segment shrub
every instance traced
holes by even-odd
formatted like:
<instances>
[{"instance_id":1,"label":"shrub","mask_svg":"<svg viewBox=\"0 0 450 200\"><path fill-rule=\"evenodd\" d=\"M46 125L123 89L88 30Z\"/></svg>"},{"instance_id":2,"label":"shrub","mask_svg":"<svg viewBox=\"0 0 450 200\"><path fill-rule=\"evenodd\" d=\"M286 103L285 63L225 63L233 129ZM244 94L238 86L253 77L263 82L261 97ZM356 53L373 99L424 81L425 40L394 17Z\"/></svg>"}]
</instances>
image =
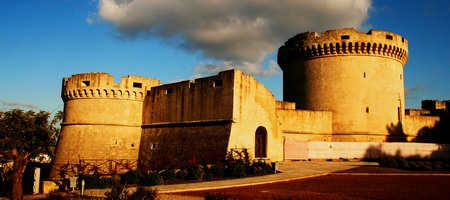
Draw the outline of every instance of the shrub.
<instances>
[{"instance_id":1,"label":"shrub","mask_svg":"<svg viewBox=\"0 0 450 200\"><path fill-rule=\"evenodd\" d=\"M256 161L258 162L254 162L251 166L251 173L259 175L268 174L268 173L272 173L272 167L271 165L261 161Z\"/></svg>"},{"instance_id":2,"label":"shrub","mask_svg":"<svg viewBox=\"0 0 450 200\"><path fill-rule=\"evenodd\" d=\"M420 165L419 165L414 162L410 162L409 165L409 169L412 170L419 170L420 169Z\"/></svg>"},{"instance_id":3,"label":"shrub","mask_svg":"<svg viewBox=\"0 0 450 200\"><path fill-rule=\"evenodd\" d=\"M252 174L260 175L263 174L263 169L259 166L255 166L253 167L252 168Z\"/></svg>"},{"instance_id":4,"label":"shrub","mask_svg":"<svg viewBox=\"0 0 450 200\"><path fill-rule=\"evenodd\" d=\"M141 186L138 186L135 192L134 192L126 199L133 200L151 200L158 199L157 196L157 189L147 189Z\"/></svg>"},{"instance_id":5,"label":"shrub","mask_svg":"<svg viewBox=\"0 0 450 200\"><path fill-rule=\"evenodd\" d=\"M169 169L165 170L161 172L160 173L160 174L164 181L170 180L174 180L176 179L176 175L174 170L172 169Z\"/></svg>"},{"instance_id":6,"label":"shrub","mask_svg":"<svg viewBox=\"0 0 450 200\"><path fill-rule=\"evenodd\" d=\"M409 165L407 160L403 157L399 155L392 156L392 155L382 154L378 163L382 166L388 167L399 168L409 168Z\"/></svg>"},{"instance_id":7,"label":"shrub","mask_svg":"<svg viewBox=\"0 0 450 200\"><path fill-rule=\"evenodd\" d=\"M111 179L109 180L111 180L111 184L114 186L115 185L120 185L120 183L121 177L118 175L112 175Z\"/></svg>"},{"instance_id":8,"label":"shrub","mask_svg":"<svg viewBox=\"0 0 450 200\"><path fill-rule=\"evenodd\" d=\"M95 175L91 175L83 176L80 178L85 180L85 188L93 188L104 189L110 187L112 184L111 179L107 177L102 177L99 175L97 174L93 174Z\"/></svg>"},{"instance_id":9,"label":"shrub","mask_svg":"<svg viewBox=\"0 0 450 200\"><path fill-rule=\"evenodd\" d=\"M221 165L212 165L209 169L209 170L212 174L213 177L224 177L225 173L225 167Z\"/></svg>"},{"instance_id":10,"label":"shrub","mask_svg":"<svg viewBox=\"0 0 450 200\"><path fill-rule=\"evenodd\" d=\"M237 178L243 178L245 175L245 165L243 161L239 160L231 162L229 168L227 168L227 172L228 176L234 177Z\"/></svg>"},{"instance_id":11,"label":"shrub","mask_svg":"<svg viewBox=\"0 0 450 200\"><path fill-rule=\"evenodd\" d=\"M432 171L449 170L450 165L448 163L434 162L428 160L414 161L409 161L403 157L398 155L395 155L395 156L383 154L380 158L379 163L382 166L387 167L400 168L412 170L423 171Z\"/></svg>"},{"instance_id":12,"label":"shrub","mask_svg":"<svg viewBox=\"0 0 450 200\"><path fill-rule=\"evenodd\" d=\"M432 171L431 163L427 162L419 162L417 163L420 167L419 166L419 170L424 171Z\"/></svg>"},{"instance_id":13,"label":"shrub","mask_svg":"<svg viewBox=\"0 0 450 200\"><path fill-rule=\"evenodd\" d=\"M213 180L214 176L212 172L208 169L206 170L205 171L205 175L204 179L209 181L212 180Z\"/></svg>"},{"instance_id":14,"label":"shrub","mask_svg":"<svg viewBox=\"0 0 450 200\"><path fill-rule=\"evenodd\" d=\"M227 153L226 160L229 164L227 165L231 165L232 162L237 161L241 161L244 165L245 167L249 167L250 165L250 155L247 148L241 148L239 149L232 149L228 152Z\"/></svg>"},{"instance_id":15,"label":"shrub","mask_svg":"<svg viewBox=\"0 0 450 200\"><path fill-rule=\"evenodd\" d=\"M139 185L144 186L154 186L159 185L163 183L164 183L164 181L162 177L158 173L154 172L149 172L149 173L142 177L139 181Z\"/></svg>"},{"instance_id":16,"label":"shrub","mask_svg":"<svg viewBox=\"0 0 450 200\"><path fill-rule=\"evenodd\" d=\"M205 174L204 170L198 167L192 166L193 167L189 167L186 169L188 173L187 175L187 179L194 180L201 180Z\"/></svg>"},{"instance_id":17,"label":"shrub","mask_svg":"<svg viewBox=\"0 0 450 200\"><path fill-rule=\"evenodd\" d=\"M121 183L124 184L138 184L140 179L142 179L144 176L143 172L142 172L138 170L131 170L122 175L121 179Z\"/></svg>"},{"instance_id":18,"label":"shrub","mask_svg":"<svg viewBox=\"0 0 450 200\"><path fill-rule=\"evenodd\" d=\"M120 185L116 185L112 187L111 191L105 192L105 196L106 195L108 199L114 199L112 200L119 199L126 199L127 195L127 191L124 186Z\"/></svg>"},{"instance_id":19,"label":"shrub","mask_svg":"<svg viewBox=\"0 0 450 200\"><path fill-rule=\"evenodd\" d=\"M442 164L440 163L432 163L432 169L436 171L441 171L443 168Z\"/></svg>"},{"instance_id":20,"label":"shrub","mask_svg":"<svg viewBox=\"0 0 450 200\"><path fill-rule=\"evenodd\" d=\"M176 173L176 174L178 178L182 179L186 179L187 175L188 175L188 171L184 169L179 171Z\"/></svg>"},{"instance_id":21,"label":"shrub","mask_svg":"<svg viewBox=\"0 0 450 200\"><path fill-rule=\"evenodd\" d=\"M443 165L442 163L442 168L443 166L442 170L446 170L446 171L450 170L450 164L448 163L444 163Z\"/></svg>"},{"instance_id":22,"label":"shrub","mask_svg":"<svg viewBox=\"0 0 450 200\"><path fill-rule=\"evenodd\" d=\"M394 158L396 162L400 168L407 168L409 167L408 162L404 157L397 155L395 156L394 157Z\"/></svg>"}]
</instances>

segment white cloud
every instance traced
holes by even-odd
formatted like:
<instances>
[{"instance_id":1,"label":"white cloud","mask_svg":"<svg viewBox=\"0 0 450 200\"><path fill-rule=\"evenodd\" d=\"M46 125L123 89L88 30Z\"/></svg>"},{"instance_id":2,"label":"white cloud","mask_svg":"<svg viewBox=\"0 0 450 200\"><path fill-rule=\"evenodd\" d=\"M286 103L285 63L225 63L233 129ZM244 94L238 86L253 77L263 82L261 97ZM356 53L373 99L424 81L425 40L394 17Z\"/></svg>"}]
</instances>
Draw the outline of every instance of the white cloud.
<instances>
[{"instance_id":1,"label":"white cloud","mask_svg":"<svg viewBox=\"0 0 450 200\"><path fill-rule=\"evenodd\" d=\"M32 104L27 104L15 102L9 102L2 100L0 100L0 103L4 105L4 106L13 107L21 107L33 109L39 108L36 105Z\"/></svg>"},{"instance_id":2,"label":"white cloud","mask_svg":"<svg viewBox=\"0 0 450 200\"><path fill-rule=\"evenodd\" d=\"M93 22L95 21L91 18L86 18L86 23L91 24L95 23Z\"/></svg>"},{"instance_id":3,"label":"white cloud","mask_svg":"<svg viewBox=\"0 0 450 200\"><path fill-rule=\"evenodd\" d=\"M207 74L216 74L222 71L233 69L238 69L248 74L254 75L265 76L277 75L282 74L275 60L270 60L269 65L267 69L263 68L259 63L245 62L223 61L217 63L213 62L205 63L201 63L195 67L192 71L196 74L195 77L201 77Z\"/></svg>"},{"instance_id":4,"label":"white cloud","mask_svg":"<svg viewBox=\"0 0 450 200\"><path fill-rule=\"evenodd\" d=\"M406 99L417 99L417 96L415 95L418 91L423 90L428 88L428 86L421 84L416 86L415 86L411 88L405 88L405 95Z\"/></svg>"},{"instance_id":5,"label":"white cloud","mask_svg":"<svg viewBox=\"0 0 450 200\"><path fill-rule=\"evenodd\" d=\"M204 57L221 62L221 64L205 64L197 70L214 71L221 71L213 68L225 69L229 67L237 68L229 65L234 64L238 65L249 73L257 75L271 74L272 68L264 69L259 64L269 54L274 52L283 42L299 33L309 31L322 32L331 29L350 27L358 29L367 18L371 4L370 0L322 0L318 1L302 0L225 0L163 0L99 0L98 13L99 17L113 24L119 33L128 38L133 38L143 35L147 37L154 37L164 40L175 41L179 47L188 51L200 53Z\"/></svg>"}]
</instances>

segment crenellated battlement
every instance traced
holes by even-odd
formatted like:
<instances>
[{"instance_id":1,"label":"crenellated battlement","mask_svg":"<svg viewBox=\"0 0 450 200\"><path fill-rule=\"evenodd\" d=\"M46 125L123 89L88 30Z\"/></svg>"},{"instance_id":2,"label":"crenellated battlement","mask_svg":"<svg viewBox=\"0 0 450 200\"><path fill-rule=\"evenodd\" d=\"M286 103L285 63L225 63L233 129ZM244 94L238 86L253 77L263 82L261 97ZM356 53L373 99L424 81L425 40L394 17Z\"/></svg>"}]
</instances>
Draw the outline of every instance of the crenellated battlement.
<instances>
[{"instance_id":1,"label":"crenellated battlement","mask_svg":"<svg viewBox=\"0 0 450 200\"><path fill-rule=\"evenodd\" d=\"M376 30L372 30L366 33L359 32L353 29L328 30L320 35L315 32L308 32L299 34L288 40L278 51L278 63L281 67L288 63L295 62L299 60L304 60L330 56L343 56L347 55L358 56L374 56L385 57L396 60L404 65L408 59L408 44L406 39L399 35L391 32Z\"/></svg>"},{"instance_id":2,"label":"crenellated battlement","mask_svg":"<svg viewBox=\"0 0 450 200\"><path fill-rule=\"evenodd\" d=\"M73 75L69 78L64 78L62 85L62 98L64 102L72 99L95 98L110 98L143 101L145 96L150 89L155 86L162 85L162 82L156 79L138 76L126 76L122 78L120 83L114 83L114 77L106 73L100 72L96 73L91 73L77 74Z\"/></svg>"}]
</instances>

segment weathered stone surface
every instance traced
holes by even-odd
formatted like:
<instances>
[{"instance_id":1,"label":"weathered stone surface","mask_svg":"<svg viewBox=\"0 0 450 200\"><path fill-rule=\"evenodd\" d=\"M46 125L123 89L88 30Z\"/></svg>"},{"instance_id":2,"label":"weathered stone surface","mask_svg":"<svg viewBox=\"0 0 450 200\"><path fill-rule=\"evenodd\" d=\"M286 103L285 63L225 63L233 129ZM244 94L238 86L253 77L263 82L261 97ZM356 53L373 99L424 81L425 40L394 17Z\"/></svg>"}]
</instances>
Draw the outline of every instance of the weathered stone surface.
<instances>
[{"instance_id":1,"label":"weathered stone surface","mask_svg":"<svg viewBox=\"0 0 450 200\"><path fill-rule=\"evenodd\" d=\"M223 158L232 149L247 148L251 158L279 161L293 157L325 157L360 156L366 152L368 142L406 142L414 140L419 133L424 134L430 132L439 121L439 117L405 116L403 67L408 58L408 41L401 36L387 31L372 30L364 34L353 29L338 29L319 34L312 32L302 33L288 40L278 51L278 62L284 73L283 86L283 101L277 101L269 90L253 77L238 70L224 71L212 76L163 85L158 79L135 76L122 77L121 83L116 84L113 77L105 73L94 73L78 74L63 79L62 90L65 114L51 174L51 179L66 178L71 174L102 173L120 173L129 169L134 169L139 165L146 168L164 168L191 162L212 163ZM328 143L340 148L329 148Z\"/></svg>"},{"instance_id":2,"label":"weathered stone surface","mask_svg":"<svg viewBox=\"0 0 450 200\"><path fill-rule=\"evenodd\" d=\"M374 30L364 33L358 32L353 29L340 29L325 32L321 34L310 32L300 34L288 40L278 51L278 62L284 73L283 86L284 101L296 102L296 109L319 111L332 111L332 126L333 140L340 141L354 141L362 135L389 135L386 125L400 121L404 121L404 96L403 67L408 57L408 44L406 39L399 35L390 32Z\"/></svg>"}]
</instances>

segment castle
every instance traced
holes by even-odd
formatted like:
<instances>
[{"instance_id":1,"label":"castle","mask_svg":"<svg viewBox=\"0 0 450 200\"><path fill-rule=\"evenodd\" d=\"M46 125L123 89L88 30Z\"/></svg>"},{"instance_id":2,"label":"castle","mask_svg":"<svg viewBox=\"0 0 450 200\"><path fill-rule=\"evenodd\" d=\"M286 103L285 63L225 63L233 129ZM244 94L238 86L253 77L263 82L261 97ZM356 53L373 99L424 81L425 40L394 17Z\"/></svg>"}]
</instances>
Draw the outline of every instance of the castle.
<instances>
[{"instance_id":1,"label":"castle","mask_svg":"<svg viewBox=\"0 0 450 200\"><path fill-rule=\"evenodd\" d=\"M136 76L122 77L121 83L114 83L114 78L106 73L93 73L77 74L63 79L62 94L65 115L53 165L52 177L83 173L90 169L100 170L107 175L139 166L149 168L163 168L195 160L202 163L214 163L232 149L247 149L253 159L266 159L272 161L324 158L354 158L375 157L383 153L401 149L406 154L414 143L404 143L421 137L420 132L424 127L432 128L440 121L439 116L405 115L403 68L408 59L408 40L393 32L374 30L364 33L351 29L338 29L322 33L308 32L299 34L288 40L278 51L278 63L283 71L283 101L277 101L267 88L252 77L238 70L223 71L216 75L177 83L165 84L156 79ZM442 147L421 144L420 148L427 149L420 153L435 152Z\"/></svg>"}]
</instances>

